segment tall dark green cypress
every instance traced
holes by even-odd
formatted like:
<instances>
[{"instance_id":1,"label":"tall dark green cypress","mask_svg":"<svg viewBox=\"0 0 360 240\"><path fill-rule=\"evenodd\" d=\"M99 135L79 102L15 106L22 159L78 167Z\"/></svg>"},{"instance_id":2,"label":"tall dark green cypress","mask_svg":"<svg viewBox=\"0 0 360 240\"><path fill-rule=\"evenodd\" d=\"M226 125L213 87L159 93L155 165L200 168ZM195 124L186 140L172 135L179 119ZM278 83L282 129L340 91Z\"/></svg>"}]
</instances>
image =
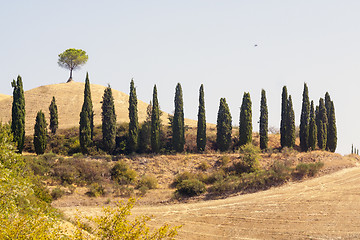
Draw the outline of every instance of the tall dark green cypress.
<instances>
[{"instance_id":1,"label":"tall dark green cypress","mask_svg":"<svg viewBox=\"0 0 360 240\"><path fill-rule=\"evenodd\" d=\"M87 73L86 75L84 93L84 100L80 114L80 122L79 133L80 147L83 154L85 154L89 153L89 147L91 146L93 137L93 116L94 116L92 103L89 78Z\"/></svg>"},{"instance_id":2,"label":"tall dark green cypress","mask_svg":"<svg viewBox=\"0 0 360 240\"><path fill-rule=\"evenodd\" d=\"M173 149L177 152L182 152L184 151L185 139L184 116L183 105L183 99L182 88L179 82L176 87L174 102L175 107L174 116L172 124L172 143Z\"/></svg>"},{"instance_id":3,"label":"tall dark green cypress","mask_svg":"<svg viewBox=\"0 0 360 240\"><path fill-rule=\"evenodd\" d=\"M281 147L283 147L287 146L286 142L287 126L287 119L288 111L287 113L288 99L287 88L285 85L282 90L282 97L281 110L281 114L280 133L280 137Z\"/></svg>"},{"instance_id":4,"label":"tall dark green cypress","mask_svg":"<svg viewBox=\"0 0 360 240\"><path fill-rule=\"evenodd\" d=\"M37 113L34 129L34 136L33 141L36 154L41 155L39 154L44 154L46 148L47 140L47 125L44 114L41 110Z\"/></svg>"},{"instance_id":5,"label":"tall dark green cypress","mask_svg":"<svg viewBox=\"0 0 360 240\"><path fill-rule=\"evenodd\" d=\"M330 102L329 111L328 127L327 142L327 149L332 152L335 152L337 145L337 132L336 125L335 112L334 105L333 101Z\"/></svg>"},{"instance_id":6,"label":"tall dark green cypress","mask_svg":"<svg viewBox=\"0 0 360 240\"><path fill-rule=\"evenodd\" d=\"M232 120L228 105L225 98L221 98L217 117L217 136L216 140L217 148L221 151L228 151L231 145L232 121Z\"/></svg>"},{"instance_id":7,"label":"tall dark green cypress","mask_svg":"<svg viewBox=\"0 0 360 240\"><path fill-rule=\"evenodd\" d=\"M115 111L114 100L111 87L110 88L110 84L104 91L104 94L102 100L102 135L103 133L102 141L103 147L105 151L111 154L114 151L116 143L116 116Z\"/></svg>"},{"instance_id":8,"label":"tall dark green cypress","mask_svg":"<svg viewBox=\"0 0 360 240\"><path fill-rule=\"evenodd\" d=\"M324 104L325 102L325 107L327 111L327 118L329 121L330 116L330 112L331 104L331 101L332 103L330 95L327 91L325 94L325 98L324 102L325 100Z\"/></svg>"},{"instance_id":9,"label":"tall dark green cypress","mask_svg":"<svg viewBox=\"0 0 360 240\"><path fill-rule=\"evenodd\" d=\"M58 111L56 103L55 97L53 96L51 103L49 107L50 117L50 129L52 134L56 134L56 132L58 128Z\"/></svg>"},{"instance_id":10,"label":"tall dark green cypress","mask_svg":"<svg viewBox=\"0 0 360 240\"><path fill-rule=\"evenodd\" d=\"M260 149L267 149L268 147L268 110L266 97L266 93L264 89L262 89L261 93L260 112L260 119L259 123L260 123L259 129L260 141Z\"/></svg>"},{"instance_id":11,"label":"tall dark green cypress","mask_svg":"<svg viewBox=\"0 0 360 240\"><path fill-rule=\"evenodd\" d=\"M151 119L151 148L152 152L157 153L160 151L160 109L157 96L157 89L156 85L154 85L153 92L152 110Z\"/></svg>"},{"instance_id":12,"label":"tall dark green cypress","mask_svg":"<svg viewBox=\"0 0 360 240\"><path fill-rule=\"evenodd\" d=\"M204 88L202 83L199 90L199 102L198 113L197 132L197 150L200 152L204 151L206 146L206 120L205 111L204 92Z\"/></svg>"},{"instance_id":13,"label":"tall dark green cypress","mask_svg":"<svg viewBox=\"0 0 360 240\"><path fill-rule=\"evenodd\" d=\"M252 142L252 105L251 101L250 94L245 92L243 95L242 103L240 111L239 132L239 145L241 146Z\"/></svg>"},{"instance_id":14,"label":"tall dark green cypress","mask_svg":"<svg viewBox=\"0 0 360 240\"><path fill-rule=\"evenodd\" d=\"M315 119L314 104L312 100L311 102L310 113L309 130L309 140L308 145L311 150L315 150L316 149L317 141L317 127Z\"/></svg>"},{"instance_id":15,"label":"tall dark green cypress","mask_svg":"<svg viewBox=\"0 0 360 240\"><path fill-rule=\"evenodd\" d=\"M320 98L319 102L319 106L318 110L317 119L318 139L318 144L319 148L323 150L326 148L327 136L327 126L328 124L327 113L323 98Z\"/></svg>"},{"instance_id":16,"label":"tall dark green cypress","mask_svg":"<svg viewBox=\"0 0 360 240\"><path fill-rule=\"evenodd\" d=\"M25 133L25 99L23 87L22 78L18 75L16 82L14 79L11 84L13 88L13 95L12 112L11 129L13 134L14 142L16 143L18 152L22 153L24 147Z\"/></svg>"},{"instance_id":17,"label":"tall dark green cypress","mask_svg":"<svg viewBox=\"0 0 360 240\"><path fill-rule=\"evenodd\" d=\"M132 79L130 84L129 105L129 109L128 107L129 113L129 130L127 147L129 152L131 153L136 151L137 150L138 140L139 129L138 116L137 101L136 88L135 88L133 79Z\"/></svg>"},{"instance_id":18,"label":"tall dark green cypress","mask_svg":"<svg viewBox=\"0 0 360 240\"><path fill-rule=\"evenodd\" d=\"M152 107L152 103L150 100L150 104L147 107L146 113L147 113L146 119L141 126L140 129L139 133L138 150L141 153L149 153L151 149L151 123Z\"/></svg>"},{"instance_id":19,"label":"tall dark green cypress","mask_svg":"<svg viewBox=\"0 0 360 240\"><path fill-rule=\"evenodd\" d=\"M291 95L290 94L288 99L287 114L287 124L286 128L287 132L286 137L286 146L292 148L295 146L296 135L295 132L295 118L292 101Z\"/></svg>"},{"instance_id":20,"label":"tall dark green cypress","mask_svg":"<svg viewBox=\"0 0 360 240\"><path fill-rule=\"evenodd\" d=\"M302 151L307 151L309 147L309 129L310 109L310 104L309 99L308 88L306 83L304 83L303 97L302 102L302 108L300 122L300 131L299 135L300 139L300 146Z\"/></svg>"}]
</instances>

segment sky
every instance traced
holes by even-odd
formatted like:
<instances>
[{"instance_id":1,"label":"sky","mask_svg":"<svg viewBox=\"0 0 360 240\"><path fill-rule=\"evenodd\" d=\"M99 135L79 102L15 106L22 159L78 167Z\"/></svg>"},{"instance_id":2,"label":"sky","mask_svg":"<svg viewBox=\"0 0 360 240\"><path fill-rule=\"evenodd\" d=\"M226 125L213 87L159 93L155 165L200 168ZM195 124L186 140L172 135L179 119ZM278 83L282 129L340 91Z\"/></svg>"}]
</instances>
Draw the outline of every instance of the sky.
<instances>
[{"instance_id":1,"label":"sky","mask_svg":"<svg viewBox=\"0 0 360 240\"><path fill-rule=\"evenodd\" d=\"M109 83L113 89L128 93L131 77L135 81L138 99L147 102L151 101L153 85L157 84L160 107L163 111L172 113L174 108L174 98L176 83L182 83L185 117L197 120L199 86L204 83L207 122L216 123L220 97L225 97L230 108L234 126L238 125L243 92L250 92L253 108L253 129L258 132L259 111L261 88L266 91L269 114L269 127L280 128L281 91L284 84L292 97L296 119L296 125L300 125L300 119L303 85L307 83L311 100L317 103L328 91L335 105L338 135L338 153L347 154L351 152L351 144L359 148L360 112L357 108L360 101L360 0L316 0L312 1L294 0L184 0L180 1L160 0L139 0L133 1L111 0L98 1L92 0L61 1L19 0L10 1L0 0L0 93L12 95L11 81L19 75L23 78L24 89L29 90L40 86L66 82L69 77L69 71L58 66L58 54L69 48L84 49L90 58L82 68L73 73L73 80L83 82L88 71L91 83L107 86Z\"/></svg>"}]
</instances>

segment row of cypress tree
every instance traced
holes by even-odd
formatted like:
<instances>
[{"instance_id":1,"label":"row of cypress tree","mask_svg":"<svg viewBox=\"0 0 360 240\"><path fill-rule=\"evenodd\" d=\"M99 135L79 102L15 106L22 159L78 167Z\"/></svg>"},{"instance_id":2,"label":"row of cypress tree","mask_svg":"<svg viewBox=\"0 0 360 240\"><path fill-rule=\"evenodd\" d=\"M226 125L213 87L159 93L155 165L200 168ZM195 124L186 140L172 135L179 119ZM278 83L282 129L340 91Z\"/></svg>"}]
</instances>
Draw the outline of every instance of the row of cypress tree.
<instances>
[{"instance_id":1,"label":"row of cypress tree","mask_svg":"<svg viewBox=\"0 0 360 240\"><path fill-rule=\"evenodd\" d=\"M13 135L13 139L17 146L18 153L22 153L24 147L25 135L25 99L22 80L21 76L18 76L16 82L14 79L11 84L13 88L12 118L11 124L11 128ZM45 118L44 113L40 110L37 114L35 122L33 144L34 144L35 152L38 154L43 154L46 148L47 138L47 124ZM52 134L55 134L58 127L58 116L57 107L54 96L49 107L50 115L50 129Z\"/></svg>"},{"instance_id":2,"label":"row of cypress tree","mask_svg":"<svg viewBox=\"0 0 360 240\"><path fill-rule=\"evenodd\" d=\"M314 109L314 103L312 100L310 105L308 89L306 82L304 84L303 97L302 102L302 106L299 138L300 136L300 146L302 151L314 150L317 146L321 149L330 151L335 152L337 144L337 134L334 104L330 97L329 93L327 91L325 95L325 100L322 98L319 99L319 105Z\"/></svg>"},{"instance_id":3,"label":"row of cypress tree","mask_svg":"<svg viewBox=\"0 0 360 240\"><path fill-rule=\"evenodd\" d=\"M325 100L320 98L318 106L314 110L314 103L309 101L308 87L305 82L304 86L300 127L300 146L302 151L313 150L317 145L320 149L324 149L335 152L337 142L337 137L334 104L328 92L325 95ZM161 113L157 97L157 88L154 84L153 93L153 98L147 110L147 118L140 128L138 121L137 98L133 78L130 83L129 106L129 129L126 146L129 153L146 149L157 154L161 149L164 140L162 134L160 117ZM93 119L94 115L91 96L89 76L87 72L85 81L84 100L80 115L79 138L81 151L87 155L93 143L94 129ZM110 85L104 91L102 106L102 128L103 136L102 147L107 152L112 153L116 146L116 118L114 102ZM17 81L13 80L12 85L14 89L13 95L14 97L12 109L12 131L20 153L23 149L25 132L25 100L21 77L18 76ZM174 115L170 117L171 141L172 149L178 152L184 151L185 141L185 131L182 88L179 82L175 90L174 104L175 108ZM282 101L280 131L281 137L281 147L295 147L295 118L291 95L288 96L286 85L282 91ZM232 120L229 108L225 98L221 98L218 112L217 125L216 145L221 152L229 149L232 143ZM252 106L250 94L245 92L243 96L240 112L239 129L239 146L252 142ZM201 85L199 91L199 101L197 133L197 149L200 153L206 149L206 124L204 94L204 86ZM265 150L268 146L268 112L265 89L261 93L259 130L260 140L260 148ZM41 110L37 116L35 125L34 142L36 153L43 153L46 145L46 121ZM57 107L54 96L49 107L50 115L50 130L55 135L58 125Z\"/></svg>"}]
</instances>

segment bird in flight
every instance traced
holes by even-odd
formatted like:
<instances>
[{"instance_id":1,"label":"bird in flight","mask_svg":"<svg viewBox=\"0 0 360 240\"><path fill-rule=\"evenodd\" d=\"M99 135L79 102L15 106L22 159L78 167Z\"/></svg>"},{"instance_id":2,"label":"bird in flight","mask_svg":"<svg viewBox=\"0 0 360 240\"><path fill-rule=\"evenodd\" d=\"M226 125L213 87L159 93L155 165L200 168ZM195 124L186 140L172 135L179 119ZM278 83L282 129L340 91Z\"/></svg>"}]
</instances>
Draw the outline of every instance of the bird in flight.
<instances>
[{"instance_id":1,"label":"bird in flight","mask_svg":"<svg viewBox=\"0 0 360 240\"><path fill-rule=\"evenodd\" d=\"M255 44L254 47L257 47L259 45Z\"/></svg>"}]
</instances>

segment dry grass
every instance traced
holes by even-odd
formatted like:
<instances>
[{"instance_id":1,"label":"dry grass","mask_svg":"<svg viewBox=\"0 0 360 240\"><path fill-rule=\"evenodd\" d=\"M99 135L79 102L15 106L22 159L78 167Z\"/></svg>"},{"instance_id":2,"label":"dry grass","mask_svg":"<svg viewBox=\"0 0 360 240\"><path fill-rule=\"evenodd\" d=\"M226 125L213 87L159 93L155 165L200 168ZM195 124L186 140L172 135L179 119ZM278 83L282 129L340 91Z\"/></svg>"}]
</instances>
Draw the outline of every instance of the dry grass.
<instances>
[{"instance_id":1,"label":"dry grass","mask_svg":"<svg viewBox=\"0 0 360 240\"><path fill-rule=\"evenodd\" d=\"M46 118L49 119L49 111L48 109L53 96L55 96L59 115L59 129L65 129L78 126L79 120L79 116L83 101L84 83L74 82L64 83L42 86L29 90L25 92L26 114L26 135L32 135L33 133L34 125L37 112L41 109L45 114ZM113 94L115 101L115 109L118 122L128 122L128 95L122 92L113 89ZM94 113L95 113L94 120L95 125L101 124L101 103L104 90L106 87L101 85L91 84L91 90ZM4 95L0 95L0 120L7 122L11 120L11 111L12 97ZM138 106L139 122L144 121L146 117L146 109L148 104L138 99ZM187 119L185 124L192 126L196 126L196 121ZM166 113L163 113L162 118L164 124L168 122Z\"/></svg>"}]
</instances>

